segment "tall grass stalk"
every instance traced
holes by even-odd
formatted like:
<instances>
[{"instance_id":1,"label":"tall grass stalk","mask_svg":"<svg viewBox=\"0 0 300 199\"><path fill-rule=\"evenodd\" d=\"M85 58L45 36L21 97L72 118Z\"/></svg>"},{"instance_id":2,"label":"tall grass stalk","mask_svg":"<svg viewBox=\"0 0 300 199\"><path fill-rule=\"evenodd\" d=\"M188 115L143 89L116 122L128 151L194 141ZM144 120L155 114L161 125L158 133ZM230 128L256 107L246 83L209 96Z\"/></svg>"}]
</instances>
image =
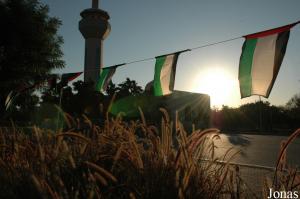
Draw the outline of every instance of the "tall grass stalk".
<instances>
[{"instance_id":1,"label":"tall grass stalk","mask_svg":"<svg viewBox=\"0 0 300 199\"><path fill-rule=\"evenodd\" d=\"M203 198L207 199L232 197L233 193L232 173L228 164L215 164L218 158L214 157L214 140L220 138L218 129L197 130L187 133L179 121L171 121L166 111L161 109L163 115L160 128L147 124L146 120L141 111L141 121L124 122L121 116L114 118L107 118L103 126L96 126L85 116L85 125L89 128L83 132L76 130L80 124L68 115L64 117L68 125L68 130L61 130L53 132L35 127L32 134L7 130L1 130L0 135L0 198L106 198L110 199L135 198L151 199L168 198ZM207 158L214 160L209 162L202 162Z\"/></svg>"}]
</instances>

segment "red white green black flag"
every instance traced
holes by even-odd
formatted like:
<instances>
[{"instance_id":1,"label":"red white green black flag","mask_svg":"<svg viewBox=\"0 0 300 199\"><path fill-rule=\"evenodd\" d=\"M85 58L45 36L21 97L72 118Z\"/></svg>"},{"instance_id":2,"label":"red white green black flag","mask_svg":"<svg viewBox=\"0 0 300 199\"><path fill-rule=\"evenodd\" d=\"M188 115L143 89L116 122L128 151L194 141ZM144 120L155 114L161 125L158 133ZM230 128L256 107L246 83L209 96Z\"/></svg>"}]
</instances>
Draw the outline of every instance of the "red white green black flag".
<instances>
[{"instance_id":1,"label":"red white green black flag","mask_svg":"<svg viewBox=\"0 0 300 199\"><path fill-rule=\"evenodd\" d=\"M159 96L171 94L174 88L175 81L176 67L179 54L185 51L181 51L172 54L164 55L156 57L155 70L153 85L154 89L154 94L155 96Z\"/></svg>"},{"instance_id":2,"label":"red white green black flag","mask_svg":"<svg viewBox=\"0 0 300 199\"><path fill-rule=\"evenodd\" d=\"M101 91L102 92L106 90L109 83L111 81L112 77L114 74L116 70L116 67L110 67L108 68L103 68L100 74L99 80L98 81L96 85L96 89L97 91Z\"/></svg>"},{"instance_id":3,"label":"red white green black flag","mask_svg":"<svg viewBox=\"0 0 300 199\"><path fill-rule=\"evenodd\" d=\"M257 95L267 97L269 97L272 88L277 76L286 51L286 49L289 37L290 29L299 22L292 24L269 30L257 33L244 36L246 40L243 45L242 52L240 59L239 70L239 78L241 97L242 98L248 97L252 95Z\"/></svg>"}]
</instances>

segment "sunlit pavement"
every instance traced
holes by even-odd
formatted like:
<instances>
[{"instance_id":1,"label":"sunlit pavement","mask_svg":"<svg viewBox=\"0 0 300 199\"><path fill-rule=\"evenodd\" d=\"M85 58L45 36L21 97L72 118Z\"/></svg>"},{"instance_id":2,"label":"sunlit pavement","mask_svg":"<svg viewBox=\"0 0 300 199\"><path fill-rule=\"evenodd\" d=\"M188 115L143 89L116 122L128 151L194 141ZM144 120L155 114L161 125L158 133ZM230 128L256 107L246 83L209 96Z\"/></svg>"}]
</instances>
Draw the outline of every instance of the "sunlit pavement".
<instances>
[{"instance_id":1,"label":"sunlit pavement","mask_svg":"<svg viewBox=\"0 0 300 199\"><path fill-rule=\"evenodd\" d=\"M236 152L240 150L240 152L235 156L231 162L241 164L239 167L240 175L246 188L245 187L245 191L249 194L255 194L257 198L260 198L263 184L265 177L267 177L272 180L273 179L274 171L272 167L274 168L276 163L281 142L287 139L287 136L258 135L238 134L220 134L221 139L214 141L217 146L216 153L218 157L223 157L227 150L233 147L233 149L228 156L227 161L230 156ZM299 155L300 151L300 138L296 138L289 146L287 152L287 161L289 166L296 167L300 168L300 159Z\"/></svg>"},{"instance_id":2,"label":"sunlit pavement","mask_svg":"<svg viewBox=\"0 0 300 199\"><path fill-rule=\"evenodd\" d=\"M216 151L218 156L222 156L229 148L233 147L234 149L231 153L232 155L234 151L240 150L240 153L237 154L232 161L236 163L249 164L271 167L275 167L276 162L281 142L289 137L285 136L259 135L237 134L221 134L221 139L214 142L218 147ZM296 138L289 146L287 152L287 161L291 166L296 167L300 167L300 159L299 155L300 151L300 138Z\"/></svg>"}]
</instances>

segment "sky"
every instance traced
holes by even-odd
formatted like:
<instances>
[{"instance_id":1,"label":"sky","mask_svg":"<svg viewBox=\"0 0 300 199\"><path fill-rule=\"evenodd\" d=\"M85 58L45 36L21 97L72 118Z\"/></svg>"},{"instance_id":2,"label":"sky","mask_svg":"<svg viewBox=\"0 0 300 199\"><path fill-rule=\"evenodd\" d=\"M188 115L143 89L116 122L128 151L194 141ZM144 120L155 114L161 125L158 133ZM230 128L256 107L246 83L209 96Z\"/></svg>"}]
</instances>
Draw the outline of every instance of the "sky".
<instances>
[{"instance_id":1,"label":"sky","mask_svg":"<svg viewBox=\"0 0 300 199\"><path fill-rule=\"evenodd\" d=\"M104 66L108 66L148 58L181 50L191 48L229 39L289 24L300 20L300 0L185 0L100 0L100 7L109 13L110 17L111 31L104 43ZM239 94L238 73L239 61L244 38L212 46L191 51L180 55L177 66L175 85L175 90L204 93L211 94L211 106L217 106L226 105L235 107L246 103L258 101L258 96L241 99ZM80 12L91 7L92 0L40 0L45 4L49 5L50 11L50 16L58 17L63 23L58 32L64 39L63 49L66 66L63 70L53 71L59 73L83 71L84 61L84 40L78 29L78 23L81 19ZM275 105L285 105L293 95L300 92L300 24L292 29L286 53L279 73L269 98L263 100ZM122 83L128 77L137 81L140 86L144 87L149 81L153 80L155 59L123 66L118 68L113 78L114 84Z\"/></svg>"}]
</instances>

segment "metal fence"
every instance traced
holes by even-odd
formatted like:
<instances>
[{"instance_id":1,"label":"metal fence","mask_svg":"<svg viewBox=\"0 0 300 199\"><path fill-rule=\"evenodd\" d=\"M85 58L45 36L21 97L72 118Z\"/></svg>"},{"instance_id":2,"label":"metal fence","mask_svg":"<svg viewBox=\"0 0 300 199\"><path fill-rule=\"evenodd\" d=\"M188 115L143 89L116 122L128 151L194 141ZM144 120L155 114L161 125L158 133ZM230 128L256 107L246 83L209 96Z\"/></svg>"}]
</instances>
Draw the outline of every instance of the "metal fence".
<instances>
[{"instance_id":1,"label":"metal fence","mask_svg":"<svg viewBox=\"0 0 300 199\"><path fill-rule=\"evenodd\" d=\"M272 179L275 171L275 167L270 167L258 165L245 164L231 163L229 163L233 166L238 168L238 174L240 181L240 185L244 187L243 188L242 192L246 195L251 198L251 196L254 198L261 198L264 185L264 180L265 182L266 178Z\"/></svg>"},{"instance_id":2,"label":"metal fence","mask_svg":"<svg viewBox=\"0 0 300 199\"><path fill-rule=\"evenodd\" d=\"M235 163L223 161L215 161L216 164L224 165L229 163L230 167L230 171L233 171L234 173L235 182L234 186L235 194L239 194L240 195L231 196L227 198L251 198L249 199L256 198L262 198L263 194L263 188L267 185L263 183L267 180L268 178L270 183L271 181L272 183L276 168L275 167L271 167L259 165L251 164ZM206 162L211 161L212 160L206 159L201 161ZM284 172L288 173L288 170L283 170ZM300 171L297 171L299 175Z\"/></svg>"}]
</instances>

